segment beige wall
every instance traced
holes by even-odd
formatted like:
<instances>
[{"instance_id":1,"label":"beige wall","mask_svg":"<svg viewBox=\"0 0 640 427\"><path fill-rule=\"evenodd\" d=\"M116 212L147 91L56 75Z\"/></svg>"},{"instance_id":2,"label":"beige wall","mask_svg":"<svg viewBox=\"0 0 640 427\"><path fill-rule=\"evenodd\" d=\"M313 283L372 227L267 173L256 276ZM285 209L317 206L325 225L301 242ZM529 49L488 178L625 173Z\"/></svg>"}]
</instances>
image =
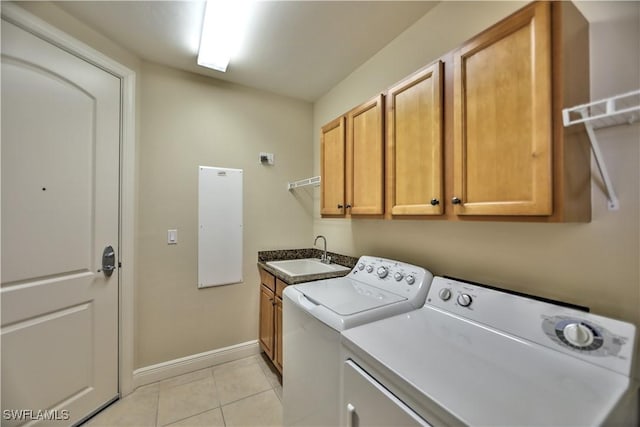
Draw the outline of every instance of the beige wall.
<instances>
[{"instance_id":1,"label":"beige wall","mask_svg":"<svg viewBox=\"0 0 640 427\"><path fill-rule=\"evenodd\" d=\"M304 190L296 196L285 189L287 181L307 177L312 167L312 108L311 104L152 64L146 62L142 69L142 103L139 180L139 235L137 241L136 350L136 366L140 367L256 339L258 322L258 296L257 251L271 248L308 247L312 244L311 198L304 199ZM244 283L197 290L197 201L198 165L240 168L244 170ZM257 163L260 151L275 153L275 166L264 166ZM178 228L179 242L175 247L165 244L169 228Z\"/></svg>"},{"instance_id":2,"label":"beige wall","mask_svg":"<svg viewBox=\"0 0 640 427\"><path fill-rule=\"evenodd\" d=\"M616 212L608 212L598 173L594 170L592 189L593 197L593 221L587 224L550 224L487 222L403 221L320 219L318 194L314 211L314 234L326 235L330 250L353 255L371 254L409 261L426 267L438 274L446 274L588 306L596 313L640 323L640 277L639 152L640 128L637 124L598 132L611 177L619 195L621 209ZM443 2L314 104L314 169L319 172L319 130L322 125L377 93L519 8L519 4L500 2ZM594 99L640 88L639 55L640 19L637 13L615 20L592 25L591 62L592 92ZM609 2L609 8L623 7Z\"/></svg>"}]
</instances>

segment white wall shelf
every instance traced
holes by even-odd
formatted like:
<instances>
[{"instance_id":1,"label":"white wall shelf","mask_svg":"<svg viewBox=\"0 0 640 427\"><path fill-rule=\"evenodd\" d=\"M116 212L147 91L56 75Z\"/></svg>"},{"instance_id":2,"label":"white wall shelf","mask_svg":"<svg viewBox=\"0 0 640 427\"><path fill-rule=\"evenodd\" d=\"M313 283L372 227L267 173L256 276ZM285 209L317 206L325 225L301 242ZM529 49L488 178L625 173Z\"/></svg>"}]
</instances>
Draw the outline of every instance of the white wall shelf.
<instances>
[{"instance_id":1,"label":"white wall shelf","mask_svg":"<svg viewBox=\"0 0 640 427\"><path fill-rule=\"evenodd\" d=\"M631 124L640 120L640 89L626 93L585 104L563 109L563 123L565 127L583 123L587 131L598 169L602 177L607 194L609 210L619 210L619 204L616 194L608 174L596 135L595 130L624 124Z\"/></svg>"},{"instance_id":2,"label":"white wall shelf","mask_svg":"<svg viewBox=\"0 0 640 427\"><path fill-rule=\"evenodd\" d=\"M321 181L321 177L320 176L317 176L313 177L293 182L289 182L287 185L287 189L290 191L296 188L304 187L309 186L319 186Z\"/></svg>"}]
</instances>

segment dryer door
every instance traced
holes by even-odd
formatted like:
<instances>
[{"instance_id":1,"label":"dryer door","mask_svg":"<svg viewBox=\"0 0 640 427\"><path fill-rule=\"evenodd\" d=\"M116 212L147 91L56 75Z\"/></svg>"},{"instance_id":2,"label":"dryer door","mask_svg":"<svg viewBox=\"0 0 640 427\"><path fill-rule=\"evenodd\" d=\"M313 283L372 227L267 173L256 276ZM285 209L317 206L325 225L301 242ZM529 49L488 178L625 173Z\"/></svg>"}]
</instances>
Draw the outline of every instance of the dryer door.
<instances>
[{"instance_id":1,"label":"dryer door","mask_svg":"<svg viewBox=\"0 0 640 427\"><path fill-rule=\"evenodd\" d=\"M351 360L347 360L344 365L344 392L341 410L343 423L349 427L362 426L431 426L401 401Z\"/></svg>"}]
</instances>

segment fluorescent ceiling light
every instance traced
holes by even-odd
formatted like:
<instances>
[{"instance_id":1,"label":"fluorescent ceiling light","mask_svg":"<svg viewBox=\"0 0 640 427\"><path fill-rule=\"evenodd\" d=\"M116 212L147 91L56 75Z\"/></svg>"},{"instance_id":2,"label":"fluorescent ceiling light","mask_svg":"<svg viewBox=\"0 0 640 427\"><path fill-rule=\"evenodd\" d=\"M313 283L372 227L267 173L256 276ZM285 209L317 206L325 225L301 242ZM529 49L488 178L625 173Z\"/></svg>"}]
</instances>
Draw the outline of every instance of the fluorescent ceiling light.
<instances>
[{"instance_id":1,"label":"fluorescent ceiling light","mask_svg":"<svg viewBox=\"0 0 640 427\"><path fill-rule=\"evenodd\" d=\"M237 53L245 33L253 1L249 0L207 0L200 41L200 46L197 61L198 65L225 72L232 56Z\"/></svg>"}]
</instances>

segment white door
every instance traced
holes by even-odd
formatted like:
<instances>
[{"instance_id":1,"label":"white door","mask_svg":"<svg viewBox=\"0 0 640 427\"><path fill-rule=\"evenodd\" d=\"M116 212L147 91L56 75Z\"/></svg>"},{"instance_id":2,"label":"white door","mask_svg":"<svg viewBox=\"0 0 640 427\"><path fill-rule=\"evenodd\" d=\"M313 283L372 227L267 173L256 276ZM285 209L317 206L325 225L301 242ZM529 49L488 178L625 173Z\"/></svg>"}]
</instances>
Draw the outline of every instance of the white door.
<instances>
[{"instance_id":1,"label":"white door","mask_svg":"<svg viewBox=\"0 0 640 427\"><path fill-rule=\"evenodd\" d=\"M101 271L103 249L110 244L118 251L119 150L120 132L120 79L94 66L2 19L1 113L1 349L2 425L19 425L40 419L51 425L51 418L66 426L77 421L118 396L118 270L108 277Z\"/></svg>"}]
</instances>

